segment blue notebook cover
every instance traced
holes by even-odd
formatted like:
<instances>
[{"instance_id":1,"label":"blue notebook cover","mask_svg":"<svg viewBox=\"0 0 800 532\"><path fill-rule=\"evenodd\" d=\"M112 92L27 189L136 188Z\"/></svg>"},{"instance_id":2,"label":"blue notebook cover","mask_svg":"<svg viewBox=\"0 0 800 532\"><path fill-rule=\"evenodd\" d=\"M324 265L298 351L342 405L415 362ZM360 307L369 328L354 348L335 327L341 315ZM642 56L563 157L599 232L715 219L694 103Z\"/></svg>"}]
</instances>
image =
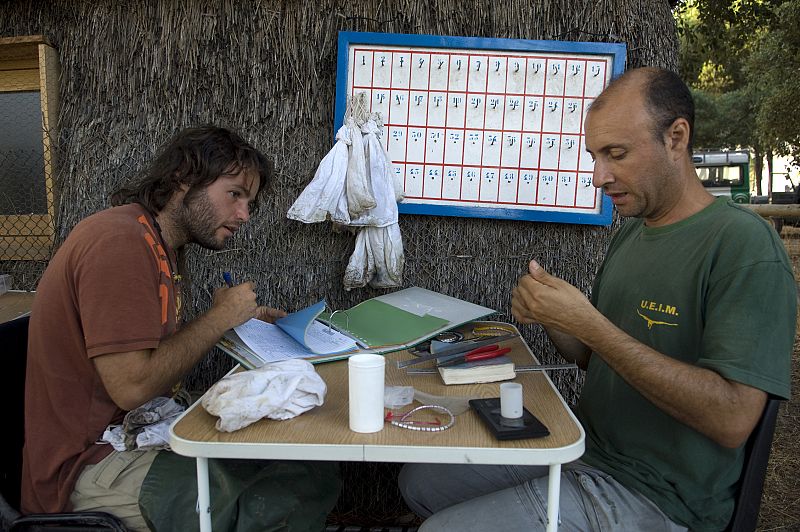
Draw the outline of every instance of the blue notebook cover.
<instances>
[{"instance_id":1,"label":"blue notebook cover","mask_svg":"<svg viewBox=\"0 0 800 532\"><path fill-rule=\"evenodd\" d=\"M315 354L333 354L351 351L359 347L351 337L345 346L342 341L345 335L319 322L315 323L316 319L326 308L326 302L322 300L313 305L276 320L274 324L299 343ZM337 344L336 348L330 349L332 344Z\"/></svg>"}]
</instances>

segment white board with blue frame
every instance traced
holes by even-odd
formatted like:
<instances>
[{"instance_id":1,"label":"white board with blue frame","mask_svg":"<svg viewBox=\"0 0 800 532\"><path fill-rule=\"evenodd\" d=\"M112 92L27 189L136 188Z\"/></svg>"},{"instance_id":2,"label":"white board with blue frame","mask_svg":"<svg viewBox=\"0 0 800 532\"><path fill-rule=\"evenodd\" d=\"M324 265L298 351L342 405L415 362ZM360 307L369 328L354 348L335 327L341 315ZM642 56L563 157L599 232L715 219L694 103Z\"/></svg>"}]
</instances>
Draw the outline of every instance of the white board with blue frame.
<instances>
[{"instance_id":1,"label":"white board with blue frame","mask_svg":"<svg viewBox=\"0 0 800 532\"><path fill-rule=\"evenodd\" d=\"M406 199L398 206L401 213L608 225L612 219L612 201L592 186L593 163L584 146L584 121L589 105L612 79L623 73L626 51L625 44L518 40L352 32L339 32L335 130L342 126L348 100L353 94L366 93L371 112L380 112L384 123L383 142L404 185Z\"/></svg>"}]
</instances>

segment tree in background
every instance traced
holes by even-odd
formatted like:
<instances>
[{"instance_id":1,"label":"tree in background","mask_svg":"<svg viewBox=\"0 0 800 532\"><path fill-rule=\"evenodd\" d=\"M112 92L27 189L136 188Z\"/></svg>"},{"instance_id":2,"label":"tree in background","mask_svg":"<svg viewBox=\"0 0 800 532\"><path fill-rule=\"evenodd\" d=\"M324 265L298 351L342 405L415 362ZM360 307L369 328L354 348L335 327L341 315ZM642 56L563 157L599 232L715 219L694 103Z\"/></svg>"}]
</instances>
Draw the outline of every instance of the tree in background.
<instances>
[{"instance_id":1,"label":"tree in background","mask_svg":"<svg viewBox=\"0 0 800 532\"><path fill-rule=\"evenodd\" d=\"M800 76L800 0L790 0L775 8L774 20L769 31L760 35L753 52L750 56L745 70L749 79L763 90L757 109L756 120L757 129L764 142L774 148L776 154L791 156L795 164L800 164L800 87L798 80Z\"/></svg>"},{"instance_id":2,"label":"tree in background","mask_svg":"<svg viewBox=\"0 0 800 532\"><path fill-rule=\"evenodd\" d=\"M757 193L761 194L762 162L765 156L771 169L773 154L792 155L798 161L799 108L787 102L797 102L798 89L794 80L798 72L798 49L800 45L800 0L688 0L676 6L675 15L680 43L679 57L682 77L692 87L697 103L697 128L695 145L699 148L751 148L754 153Z\"/></svg>"}]
</instances>

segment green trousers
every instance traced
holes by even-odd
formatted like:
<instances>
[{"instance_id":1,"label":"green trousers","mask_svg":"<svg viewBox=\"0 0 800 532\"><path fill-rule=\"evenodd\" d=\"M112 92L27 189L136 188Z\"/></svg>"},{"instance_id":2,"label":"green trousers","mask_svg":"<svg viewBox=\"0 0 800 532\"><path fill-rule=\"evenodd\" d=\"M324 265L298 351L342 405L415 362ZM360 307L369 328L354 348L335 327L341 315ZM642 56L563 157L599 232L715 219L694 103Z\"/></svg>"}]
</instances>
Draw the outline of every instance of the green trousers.
<instances>
[{"instance_id":1,"label":"green trousers","mask_svg":"<svg viewBox=\"0 0 800 532\"><path fill-rule=\"evenodd\" d=\"M214 532L318 532L324 530L327 515L335 505L340 491L339 463L322 462L209 459L209 471L212 525ZM171 452L161 452L154 461L142 485L139 502L143 517L154 532L189 532L200 530L197 509L196 459L181 456Z\"/></svg>"}]
</instances>

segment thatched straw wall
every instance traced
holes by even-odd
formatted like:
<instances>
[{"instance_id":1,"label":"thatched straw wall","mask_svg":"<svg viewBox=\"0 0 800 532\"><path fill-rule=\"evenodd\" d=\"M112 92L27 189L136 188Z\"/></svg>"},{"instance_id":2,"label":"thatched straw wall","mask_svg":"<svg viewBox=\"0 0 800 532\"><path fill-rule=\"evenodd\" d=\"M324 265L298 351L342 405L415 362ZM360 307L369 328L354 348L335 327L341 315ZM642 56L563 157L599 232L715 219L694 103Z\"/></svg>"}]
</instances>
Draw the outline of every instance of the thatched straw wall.
<instances>
[{"instance_id":1,"label":"thatched straw wall","mask_svg":"<svg viewBox=\"0 0 800 532\"><path fill-rule=\"evenodd\" d=\"M272 1L194 0L152 1L21 0L4 2L0 10L0 36L45 34L57 50L62 68L58 184L61 199L56 233L61 240L80 219L108 205L107 196L141 167L173 132L186 126L210 122L233 127L275 159L278 174L272 190L257 216L226 252L214 253L193 249L186 259L193 280L189 317L208 307L212 288L220 284L220 271L231 270L255 279L262 302L292 310L324 298L338 309L378 294L368 289L345 292L340 281L355 240L348 234L332 234L329 224L305 225L285 219L286 210L308 182L332 142L337 31L345 30L489 37L627 42L629 66L652 65L676 67L677 47L669 5L664 0L522 1L459 0ZM537 257L550 271L588 291L612 230L588 226L442 217L402 216L400 222L406 249L405 286L418 285L498 309L502 319L509 319L510 292L531 257ZM219 377L231 362L219 353L212 354L193 375L190 383L201 388ZM522 329L530 344L548 361L554 356L538 326ZM34 288L41 266L18 264L17 287ZM560 384L567 396L573 396L576 384L566 375Z\"/></svg>"}]
</instances>

